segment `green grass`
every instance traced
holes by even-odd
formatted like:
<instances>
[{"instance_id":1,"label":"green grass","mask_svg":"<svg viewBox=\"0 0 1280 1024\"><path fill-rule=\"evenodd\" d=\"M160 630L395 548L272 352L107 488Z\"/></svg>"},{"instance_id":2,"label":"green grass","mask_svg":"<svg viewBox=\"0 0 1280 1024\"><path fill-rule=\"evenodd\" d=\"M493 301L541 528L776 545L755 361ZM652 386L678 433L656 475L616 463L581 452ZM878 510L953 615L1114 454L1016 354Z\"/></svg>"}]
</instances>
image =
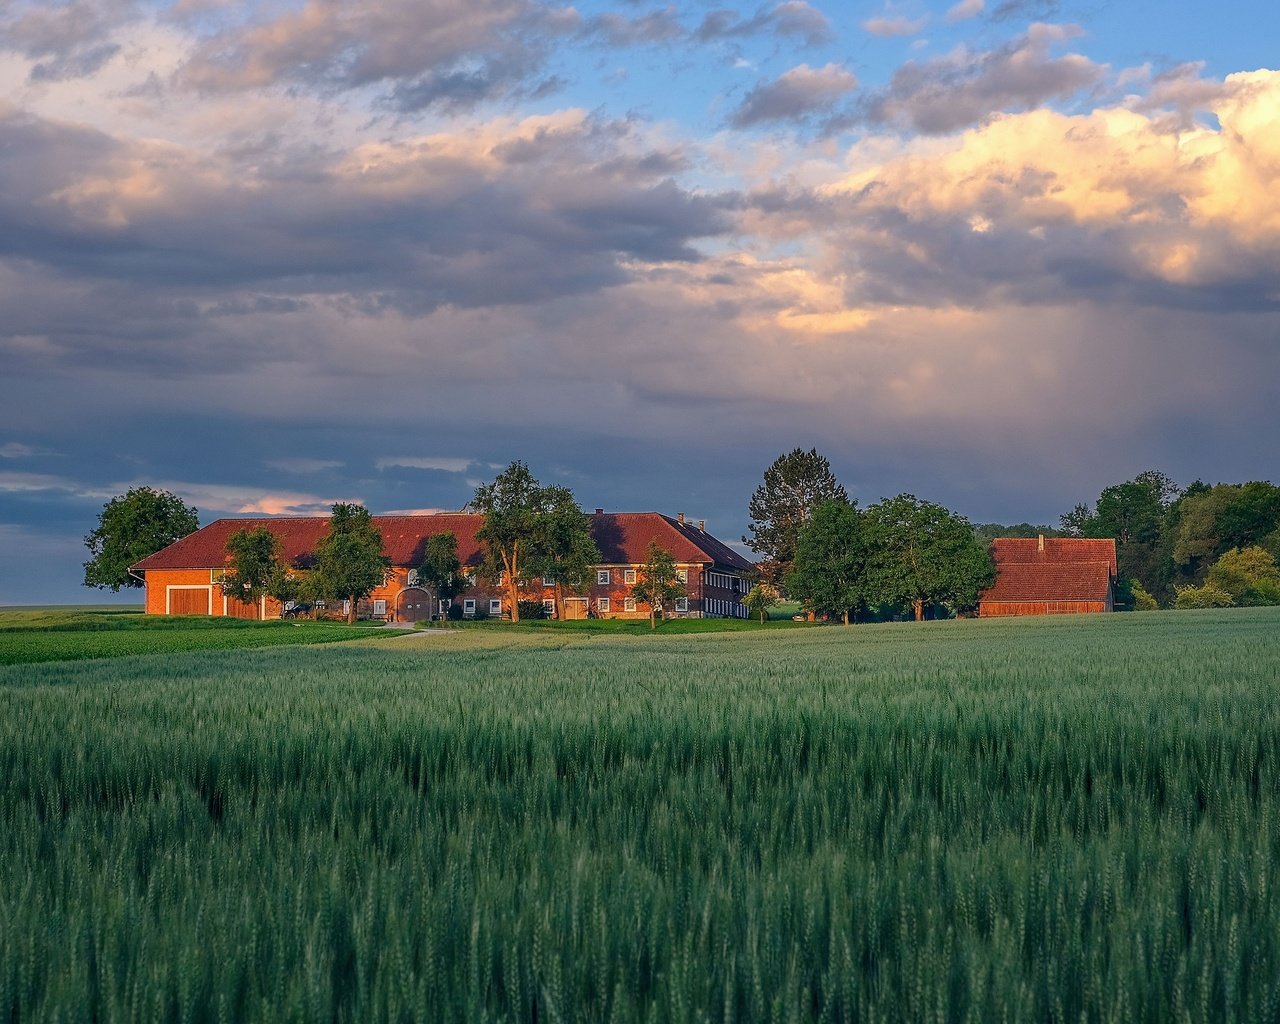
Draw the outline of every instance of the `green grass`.
<instances>
[{"instance_id":1,"label":"green grass","mask_svg":"<svg viewBox=\"0 0 1280 1024\"><path fill-rule=\"evenodd\" d=\"M287 645L327 643L369 637L367 631L335 623L287 622L257 622L224 618L146 616L132 609L86 607L82 608L0 609L0 665L118 657L142 654L160 654L197 650L223 650Z\"/></svg>"},{"instance_id":2,"label":"green grass","mask_svg":"<svg viewBox=\"0 0 1280 1024\"><path fill-rule=\"evenodd\" d=\"M184 653L0 669L0 1019L755 1021L1277 1020L1280 995L1280 611L1253 609L1038 620L969 621L679 636L484 630L317 648Z\"/></svg>"},{"instance_id":3,"label":"green grass","mask_svg":"<svg viewBox=\"0 0 1280 1024\"><path fill-rule=\"evenodd\" d=\"M478 629L520 630L641 636L652 635L678 635L788 629L798 627L810 627L817 624L805 622L792 622L789 617L785 619L772 618L763 624L756 620L747 620L723 618L673 618L659 620L656 631L652 629L647 618L643 619L523 619L517 623L497 619L434 622L429 625L447 628Z\"/></svg>"}]
</instances>

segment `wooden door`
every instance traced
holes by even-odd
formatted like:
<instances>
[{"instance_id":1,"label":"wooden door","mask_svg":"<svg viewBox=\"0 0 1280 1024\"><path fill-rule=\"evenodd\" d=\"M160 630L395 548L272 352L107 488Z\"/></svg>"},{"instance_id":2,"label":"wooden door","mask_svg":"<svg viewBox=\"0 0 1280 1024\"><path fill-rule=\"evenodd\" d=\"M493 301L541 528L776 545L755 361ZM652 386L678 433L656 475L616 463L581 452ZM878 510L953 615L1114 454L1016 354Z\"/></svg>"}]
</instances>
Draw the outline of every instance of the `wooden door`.
<instances>
[{"instance_id":1,"label":"wooden door","mask_svg":"<svg viewBox=\"0 0 1280 1024\"><path fill-rule=\"evenodd\" d=\"M409 588L402 592L397 599L395 608L397 622L413 622L430 620L432 613L432 602L428 593L420 588Z\"/></svg>"},{"instance_id":2,"label":"wooden door","mask_svg":"<svg viewBox=\"0 0 1280 1024\"><path fill-rule=\"evenodd\" d=\"M208 615L210 611L210 587L199 587L197 588L171 588L168 593L169 615Z\"/></svg>"},{"instance_id":3,"label":"wooden door","mask_svg":"<svg viewBox=\"0 0 1280 1024\"><path fill-rule=\"evenodd\" d=\"M586 598L574 597L564 598L564 616L566 620L573 619L587 619L588 601Z\"/></svg>"}]
</instances>

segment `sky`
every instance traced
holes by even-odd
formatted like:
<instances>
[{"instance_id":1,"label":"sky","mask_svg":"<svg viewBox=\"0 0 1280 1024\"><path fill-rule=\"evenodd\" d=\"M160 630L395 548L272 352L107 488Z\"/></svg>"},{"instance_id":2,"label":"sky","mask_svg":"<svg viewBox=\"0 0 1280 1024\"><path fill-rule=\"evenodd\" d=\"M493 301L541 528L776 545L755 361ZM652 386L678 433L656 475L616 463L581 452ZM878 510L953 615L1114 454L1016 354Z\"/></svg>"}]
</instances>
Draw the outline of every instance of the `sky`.
<instances>
[{"instance_id":1,"label":"sky","mask_svg":"<svg viewBox=\"0 0 1280 1024\"><path fill-rule=\"evenodd\" d=\"M729 542L746 532L748 498L776 456L816 446L862 506L904 491L945 504L976 522L1045 522L1150 467L1184 483L1276 479L1280 366L1280 4L1248 0L1213 6L1176 0L905 0L889 3L596 0L295 0L288 2L77 0L64 4L0 0L0 605L102 600L81 586L85 538L109 498L141 484L170 490L198 509L202 524L222 516L324 513L333 501L363 501L374 513L457 509L509 462L523 459L542 482L569 485L586 510L685 512Z\"/></svg>"}]
</instances>

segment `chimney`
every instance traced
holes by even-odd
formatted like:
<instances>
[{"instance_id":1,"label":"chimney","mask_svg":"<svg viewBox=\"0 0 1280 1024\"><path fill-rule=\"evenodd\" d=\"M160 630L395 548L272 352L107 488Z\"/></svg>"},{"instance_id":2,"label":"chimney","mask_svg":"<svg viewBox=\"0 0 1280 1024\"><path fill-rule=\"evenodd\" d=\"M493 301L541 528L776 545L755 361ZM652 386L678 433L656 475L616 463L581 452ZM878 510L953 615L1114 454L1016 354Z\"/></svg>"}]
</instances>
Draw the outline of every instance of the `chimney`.
<instances>
[{"instance_id":1,"label":"chimney","mask_svg":"<svg viewBox=\"0 0 1280 1024\"><path fill-rule=\"evenodd\" d=\"M1045 536L1042 534L1038 534L1038 551L1042 553L1045 551Z\"/></svg>"},{"instance_id":2,"label":"chimney","mask_svg":"<svg viewBox=\"0 0 1280 1024\"><path fill-rule=\"evenodd\" d=\"M685 522L685 514L682 512L677 512L677 519L678 523L683 525Z\"/></svg>"},{"instance_id":3,"label":"chimney","mask_svg":"<svg viewBox=\"0 0 1280 1024\"><path fill-rule=\"evenodd\" d=\"M595 508L595 516L601 516L604 512L604 508Z\"/></svg>"},{"instance_id":4,"label":"chimney","mask_svg":"<svg viewBox=\"0 0 1280 1024\"><path fill-rule=\"evenodd\" d=\"M698 528L700 532L705 532L705 520L698 520Z\"/></svg>"}]
</instances>

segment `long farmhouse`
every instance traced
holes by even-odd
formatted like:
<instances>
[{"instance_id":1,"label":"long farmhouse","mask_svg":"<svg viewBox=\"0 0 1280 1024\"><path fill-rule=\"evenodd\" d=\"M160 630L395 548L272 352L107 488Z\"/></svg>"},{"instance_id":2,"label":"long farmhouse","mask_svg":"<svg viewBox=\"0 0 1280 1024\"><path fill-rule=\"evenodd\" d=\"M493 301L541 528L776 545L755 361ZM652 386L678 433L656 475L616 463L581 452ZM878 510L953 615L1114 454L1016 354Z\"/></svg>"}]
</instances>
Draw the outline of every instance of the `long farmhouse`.
<instances>
[{"instance_id":1,"label":"long farmhouse","mask_svg":"<svg viewBox=\"0 0 1280 1024\"><path fill-rule=\"evenodd\" d=\"M747 618L748 612L743 602L753 564L705 530L705 523L654 513L607 513L597 508L591 519L592 535L602 555L590 588L582 595L562 595L561 613L567 618L608 617L645 618L649 609L631 595L651 540L671 552L685 582L687 595L675 603L677 616ZM226 543L234 532L263 526L280 539L286 561L304 570L312 560L314 548L328 530L328 517L219 519L130 567L145 580L146 610L149 614L230 616L253 619L278 617L283 609L269 597L254 605L224 595L219 584L227 563ZM484 522L481 514L457 514L372 516L393 567L387 582L359 604L358 615L400 621L423 620L447 610L433 605L432 594L417 585L417 568L422 562L428 537L450 531L456 538L460 560L473 576L473 585L456 600L466 615L510 616L505 589L476 572L483 560L483 545L475 536ZM548 614L557 614L555 581L535 579L522 586L522 600L541 600Z\"/></svg>"}]
</instances>

